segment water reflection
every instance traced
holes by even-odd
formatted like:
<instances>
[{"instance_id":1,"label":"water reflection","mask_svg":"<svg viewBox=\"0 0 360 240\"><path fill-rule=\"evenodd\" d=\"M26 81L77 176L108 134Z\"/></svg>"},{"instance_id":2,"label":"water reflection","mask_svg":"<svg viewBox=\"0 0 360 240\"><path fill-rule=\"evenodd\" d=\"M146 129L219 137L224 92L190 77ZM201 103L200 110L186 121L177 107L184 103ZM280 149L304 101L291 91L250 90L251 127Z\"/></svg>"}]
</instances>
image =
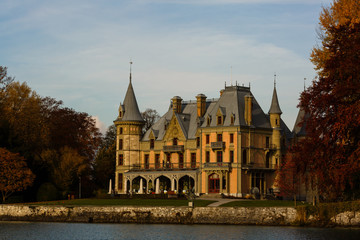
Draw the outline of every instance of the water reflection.
<instances>
[{"instance_id":1,"label":"water reflection","mask_svg":"<svg viewBox=\"0 0 360 240\"><path fill-rule=\"evenodd\" d=\"M293 240L304 239L328 240L337 239L360 239L360 229L342 229L338 228L332 229L310 228L284 227L243 226L215 225L152 225L130 224L89 224L67 223L38 223L16 222L0 222L0 239L23 239L34 239L38 240L47 239L51 240L66 239L92 239L96 240L119 239L178 239L185 240L198 239L202 240L219 239L251 239L255 240L262 239L295 239Z\"/></svg>"}]
</instances>

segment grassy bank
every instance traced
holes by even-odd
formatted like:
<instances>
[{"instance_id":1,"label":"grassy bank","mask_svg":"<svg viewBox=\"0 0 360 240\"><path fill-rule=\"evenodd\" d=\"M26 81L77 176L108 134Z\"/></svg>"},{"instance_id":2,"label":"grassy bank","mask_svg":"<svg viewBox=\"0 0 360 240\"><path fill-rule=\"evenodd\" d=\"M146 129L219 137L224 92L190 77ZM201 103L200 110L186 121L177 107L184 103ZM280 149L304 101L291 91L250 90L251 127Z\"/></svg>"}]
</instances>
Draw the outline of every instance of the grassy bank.
<instances>
[{"instance_id":1,"label":"grassy bank","mask_svg":"<svg viewBox=\"0 0 360 240\"><path fill-rule=\"evenodd\" d=\"M188 206L188 200L168 199L75 199L73 200L67 200L51 201L43 202L27 203L30 205L58 205L67 206L71 205L78 206L84 205L82 206ZM194 207L204 207L214 202L209 200L194 200Z\"/></svg>"},{"instance_id":2,"label":"grassy bank","mask_svg":"<svg viewBox=\"0 0 360 240\"><path fill-rule=\"evenodd\" d=\"M240 201L235 201L231 202L221 205L221 207L294 207L294 202L292 201L272 200L242 200ZM299 205L299 204L304 205L305 203L300 202L296 203Z\"/></svg>"}]
</instances>

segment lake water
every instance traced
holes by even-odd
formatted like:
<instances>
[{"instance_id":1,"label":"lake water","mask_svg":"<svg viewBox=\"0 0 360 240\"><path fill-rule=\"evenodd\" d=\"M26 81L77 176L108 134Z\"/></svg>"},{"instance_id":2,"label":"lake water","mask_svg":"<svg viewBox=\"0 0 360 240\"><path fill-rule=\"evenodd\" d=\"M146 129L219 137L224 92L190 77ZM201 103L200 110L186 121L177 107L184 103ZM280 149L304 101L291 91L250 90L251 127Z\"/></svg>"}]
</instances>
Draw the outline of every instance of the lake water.
<instances>
[{"instance_id":1,"label":"lake water","mask_svg":"<svg viewBox=\"0 0 360 240\"><path fill-rule=\"evenodd\" d=\"M246 239L257 240L262 239L291 240L306 239L327 240L340 239L345 240L360 239L360 229L348 229L334 228L330 229L314 228L286 227L245 226L223 225L175 225L143 224L92 224L70 223L43 223L21 222L0 222L0 240L15 240L19 239L24 240L37 240L84 239L96 240L129 239L145 239L149 240L154 239L182 239L186 240L197 239L205 240L214 239L218 240L227 239Z\"/></svg>"}]
</instances>

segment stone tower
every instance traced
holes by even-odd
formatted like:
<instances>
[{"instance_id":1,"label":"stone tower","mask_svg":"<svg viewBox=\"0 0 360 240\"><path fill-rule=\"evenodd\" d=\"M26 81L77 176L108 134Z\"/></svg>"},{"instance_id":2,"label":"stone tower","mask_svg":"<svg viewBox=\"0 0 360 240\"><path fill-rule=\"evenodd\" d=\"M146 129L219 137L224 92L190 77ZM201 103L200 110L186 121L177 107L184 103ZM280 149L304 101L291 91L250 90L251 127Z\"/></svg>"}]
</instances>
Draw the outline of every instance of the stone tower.
<instances>
[{"instance_id":1,"label":"stone tower","mask_svg":"<svg viewBox=\"0 0 360 240\"><path fill-rule=\"evenodd\" d=\"M118 118L114 121L117 131L116 156L115 185L115 193L125 193L130 190L127 187L127 182L124 177L124 173L129 170L136 166L140 166L140 142L142 135L142 129L145 122L140 113L133 88L131 80L131 72L130 75L130 79L127 91L122 105L121 102L119 108L119 113Z\"/></svg>"},{"instance_id":2,"label":"stone tower","mask_svg":"<svg viewBox=\"0 0 360 240\"><path fill-rule=\"evenodd\" d=\"M272 100L269 112L270 120L271 127L273 128L272 141L273 146L274 145L275 149L274 156L273 154L272 160L272 164L277 164L279 167L281 163L281 129L280 124L281 126L281 121L280 117L282 113L281 109L280 108L277 95L276 86L275 81L274 83L274 88L273 93Z\"/></svg>"}]
</instances>

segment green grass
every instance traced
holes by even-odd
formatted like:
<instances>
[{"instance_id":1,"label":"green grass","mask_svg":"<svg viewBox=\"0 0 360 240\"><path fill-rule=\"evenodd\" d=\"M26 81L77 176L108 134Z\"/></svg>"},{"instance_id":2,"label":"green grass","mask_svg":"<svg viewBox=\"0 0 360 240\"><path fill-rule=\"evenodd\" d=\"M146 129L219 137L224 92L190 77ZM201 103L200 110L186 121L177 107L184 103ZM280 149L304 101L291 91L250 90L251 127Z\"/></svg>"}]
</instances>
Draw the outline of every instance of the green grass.
<instances>
[{"instance_id":1,"label":"green grass","mask_svg":"<svg viewBox=\"0 0 360 240\"><path fill-rule=\"evenodd\" d=\"M293 201L273 200L241 200L239 201L235 201L231 202L221 205L221 207L294 207L294 203ZM298 202L297 201L297 205L303 205L306 203Z\"/></svg>"},{"instance_id":2,"label":"green grass","mask_svg":"<svg viewBox=\"0 0 360 240\"><path fill-rule=\"evenodd\" d=\"M29 205L50 205L73 206L188 206L188 200L168 199L76 199L74 200L65 200L53 201L41 202L29 203ZM203 200L194 200L194 207L203 207L209 205L215 201Z\"/></svg>"}]
</instances>

